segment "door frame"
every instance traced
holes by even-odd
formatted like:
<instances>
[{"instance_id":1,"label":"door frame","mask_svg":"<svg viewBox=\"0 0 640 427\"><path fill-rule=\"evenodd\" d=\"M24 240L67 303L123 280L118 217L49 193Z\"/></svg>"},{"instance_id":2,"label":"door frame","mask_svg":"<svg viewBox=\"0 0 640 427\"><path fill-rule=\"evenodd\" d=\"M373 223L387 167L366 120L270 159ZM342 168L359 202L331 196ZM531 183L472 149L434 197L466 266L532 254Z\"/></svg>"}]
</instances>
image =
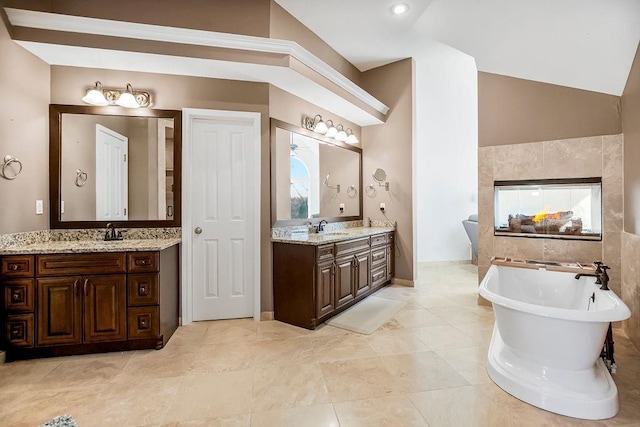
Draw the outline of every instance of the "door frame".
<instances>
[{"instance_id":1,"label":"door frame","mask_svg":"<svg viewBox=\"0 0 640 427\"><path fill-rule=\"evenodd\" d=\"M191 156L193 120L198 119L208 120L225 119L242 120L252 124L254 133L252 152L252 160L256 171L253 181L248 183L250 198L253 202L251 208L254 214L253 224L255 244L253 249L254 257L253 267L254 271L254 321L260 321L261 277L261 271L260 266L261 258L260 219L261 208L260 204L261 172L261 112L249 112L217 110L182 108L182 117L183 140L182 147L182 249L181 262L182 266L181 279L181 325L186 325L192 322L193 314L193 282L192 271L193 249L193 230L192 214L190 206L192 196L190 186L192 175L192 160Z\"/></svg>"}]
</instances>

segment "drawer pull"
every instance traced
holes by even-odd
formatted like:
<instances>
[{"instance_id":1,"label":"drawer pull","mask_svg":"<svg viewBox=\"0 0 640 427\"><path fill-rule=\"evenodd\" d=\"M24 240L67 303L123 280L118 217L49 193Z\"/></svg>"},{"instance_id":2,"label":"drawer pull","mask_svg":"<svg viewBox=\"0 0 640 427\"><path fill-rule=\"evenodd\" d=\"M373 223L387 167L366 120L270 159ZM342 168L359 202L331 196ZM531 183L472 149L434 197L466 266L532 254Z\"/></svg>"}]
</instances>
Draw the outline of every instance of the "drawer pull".
<instances>
[{"instance_id":1,"label":"drawer pull","mask_svg":"<svg viewBox=\"0 0 640 427\"><path fill-rule=\"evenodd\" d=\"M21 335L21 331L17 328L11 330L11 335L14 337L20 336Z\"/></svg>"},{"instance_id":2,"label":"drawer pull","mask_svg":"<svg viewBox=\"0 0 640 427\"><path fill-rule=\"evenodd\" d=\"M10 270L15 271L21 270L21 269L20 265L16 264L11 264L9 267Z\"/></svg>"},{"instance_id":3,"label":"drawer pull","mask_svg":"<svg viewBox=\"0 0 640 427\"><path fill-rule=\"evenodd\" d=\"M149 262L147 260L143 259L138 259L135 261L136 265L140 265L143 266L148 264Z\"/></svg>"},{"instance_id":4,"label":"drawer pull","mask_svg":"<svg viewBox=\"0 0 640 427\"><path fill-rule=\"evenodd\" d=\"M139 286L139 290L138 292L140 296L147 296L148 294L148 289L146 284L142 284L140 285Z\"/></svg>"},{"instance_id":5,"label":"drawer pull","mask_svg":"<svg viewBox=\"0 0 640 427\"><path fill-rule=\"evenodd\" d=\"M15 292L13 293L12 294L12 300L17 301L20 299L20 294L16 292Z\"/></svg>"}]
</instances>

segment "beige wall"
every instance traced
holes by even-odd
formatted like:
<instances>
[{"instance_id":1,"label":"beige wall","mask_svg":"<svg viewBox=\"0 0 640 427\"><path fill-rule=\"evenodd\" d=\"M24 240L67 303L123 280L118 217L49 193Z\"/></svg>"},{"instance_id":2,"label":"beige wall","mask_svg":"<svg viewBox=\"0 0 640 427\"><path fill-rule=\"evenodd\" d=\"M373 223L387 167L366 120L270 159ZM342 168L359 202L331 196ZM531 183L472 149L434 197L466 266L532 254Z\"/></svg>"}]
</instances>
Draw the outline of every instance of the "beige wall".
<instances>
[{"instance_id":1,"label":"beige wall","mask_svg":"<svg viewBox=\"0 0 640 427\"><path fill-rule=\"evenodd\" d=\"M631 318L623 323L624 331L638 349L640 346L640 187L640 67L640 44L639 46L622 97L622 124L624 135L624 192L625 212L624 225L625 231L622 236L622 297L626 304L630 307L632 314Z\"/></svg>"},{"instance_id":2,"label":"beige wall","mask_svg":"<svg viewBox=\"0 0 640 427\"><path fill-rule=\"evenodd\" d=\"M23 163L23 170L19 177L12 181L0 178L0 234L47 229L49 225L48 192L48 113L50 78L48 65L11 41L4 23L0 23L0 92L4 98L0 105L0 166L5 155L16 157ZM44 215L35 215L35 203L37 199L44 201Z\"/></svg>"},{"instance_id":3,"label":"beige wall","mask_svg":"<svg viewBox=\"0 0 640 427\"><path fill-rule=\"evenodd\" d=\"M620 97L561 86L487 73L478 72L478 140L481 147L602 135L618 134L622 132L620 118Z\"/></svg>"},{"instance_id":4,"label":"beige wall","mask_svg":"<svg viewBox=\"0 0 640 427\"><path fill-rule=\"evenodd\" d=\"M624 152L625 164L625 231L635 234L640 234L640 111L640 45L639 45L622 97L622 125L625 138L625 148Z\"/></svg>"},{"instance_id":5,"label":"beige wall","mask_svg":"<svg viewBox=\"0 0 640 427\"><path fill-rule=\"evenodd\" d=\"M65 14L159 25L189 28L229 33L268 37L269 31L269 18L270 0L183 0L179 1L169 0L112 0L107 3L101 0L3 0L5 6Z\"/></svg>"},{"instance_id":6,"label":"beige wall","mask_svg":"<svg viewBox=\"0 0 640 427\"><path fill-rule=\"evenodd\" d=\"M376 185L377 193L372 197L363 194L364 216L379 220L386 220L378 207L381 202L386 203L386 214L389 219L397 222L396 256L395 273L396 278L409 281L414 281L414 259L412 200L413 182L412 158L415 135L414 105L415 101L415 64L413 59L407 59L373 69L363 73L363 88L391 108L386 124L367 127L362 129L363 155L363 187L372 183ZM374 183L371 175L376 168L385 169L390 185L390 192Z\"/></svg>"},{"instance_id":7,"label":"beige wall","mask_svg":"<svg viewBox=\"0 0 640 427\"><path fill-rule=\"evenodd\" d=\"M298 21L278 4L271 0L270 33L270 37L275 39L292 40L308 50L352 81L360 86L361 83L361 74L359 70L339 54L319 37L308 28ZM316 7L323 7L320 4Z\"/></svg>"},{"instance_id":8,"label":"beige wall","mask_svg":"<svg viewBox=\"0 0 640 427\"><path fill-rule=\"evenodd\" d=\"M589 263L601 259L611 267L611 287L619 296L621 292L621 240L623 204L622 199L623 184L622 169L623 135L612 135L497 146L479 148L479 281L483 278L489 267L492 256L526 259ZM519 237L494 236L494 180L512 180L593 177L602 176L603 242Z\"/></svg>"}]
</instances>

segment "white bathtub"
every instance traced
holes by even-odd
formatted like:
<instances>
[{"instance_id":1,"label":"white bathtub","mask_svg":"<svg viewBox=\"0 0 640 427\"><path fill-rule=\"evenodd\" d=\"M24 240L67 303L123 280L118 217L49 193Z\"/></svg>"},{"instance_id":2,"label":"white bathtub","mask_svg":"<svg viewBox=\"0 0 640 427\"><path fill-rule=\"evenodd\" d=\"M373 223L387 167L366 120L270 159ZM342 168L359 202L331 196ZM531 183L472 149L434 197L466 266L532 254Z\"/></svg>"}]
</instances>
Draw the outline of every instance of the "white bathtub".
<instances>
[{"instance_id":1,"label":"white bathtub","mask_svg":"<svg viewBox=\"0 0 640 427\"><path fill-rule=\"evenodd\" d=\"M617 388L603 362L599 357L607 332L609 323L626 319L630 316L630 310L614 292L600 290L593 277L575 278L576 273L548 271L544 268L534 269L492 265L479 288L480 295L492 302L496 321L489 350L487 366L489 375L496 384L517 398L548 411L582 419L602 419L614 417L618 410Z\"/></svg>"}]
</instances>

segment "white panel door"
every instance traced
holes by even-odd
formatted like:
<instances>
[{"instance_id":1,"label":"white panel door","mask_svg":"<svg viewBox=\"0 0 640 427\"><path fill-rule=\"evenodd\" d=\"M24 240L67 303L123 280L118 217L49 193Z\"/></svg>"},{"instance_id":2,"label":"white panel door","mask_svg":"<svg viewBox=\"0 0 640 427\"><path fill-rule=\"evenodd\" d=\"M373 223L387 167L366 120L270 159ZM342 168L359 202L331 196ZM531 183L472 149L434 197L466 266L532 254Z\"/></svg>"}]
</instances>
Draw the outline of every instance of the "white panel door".
<instances>
[{"instance_id":1,"label":"white panel door","mask_svg":"<svg viewBox=\"0 0 640 427\"><path fill-rule=\"evenodd\" d=\"M101 125L96 125L96 219L105 221L128 220L128 138L112 130Z\"/></svg>"},{"instance_id":2,"label":"white panel door","mask_svg":"<svg viewBox=\"0 0 640 427\"><path fill-rule=\"evenodd\" d=\"M192 126L191 175L191 223L194 229L192 261L193 297L193 320L204 320L252 317L254 313L254 286L258 272L254 268L255 247L260 244L254 238L255 217L252 188L256 166L252 164L255 151L253 122L245 120L221 119L194 119Z\"/></svg>"}]
</instances>

